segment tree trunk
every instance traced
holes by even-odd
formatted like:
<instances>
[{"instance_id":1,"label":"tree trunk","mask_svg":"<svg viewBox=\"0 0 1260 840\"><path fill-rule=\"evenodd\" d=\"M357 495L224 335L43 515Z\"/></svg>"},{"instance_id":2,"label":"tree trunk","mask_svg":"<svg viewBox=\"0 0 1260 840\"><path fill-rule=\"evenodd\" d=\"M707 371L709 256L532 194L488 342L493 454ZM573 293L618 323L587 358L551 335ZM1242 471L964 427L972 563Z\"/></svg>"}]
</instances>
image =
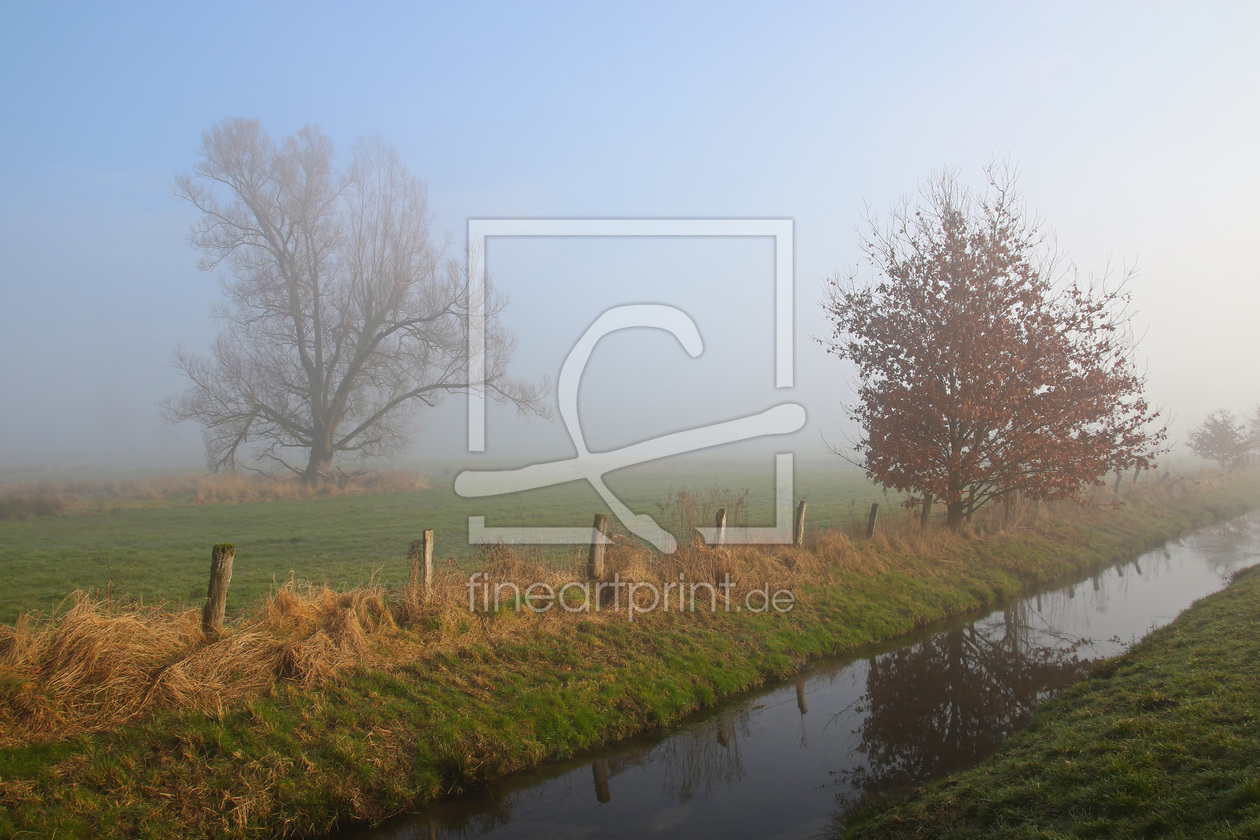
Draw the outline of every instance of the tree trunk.
<instances>
[{"instance_id":1,"label":"tree trunk","mask_svg":"<svg viewBox=\"0 0 1260 840\"><path fill-rule=\"evenodd\" d=\"M311 449L307 467L303 475L303 483L308 486L317 486L321 480L329 475L332 466L333 456L331 445L315 444Z\"/></svg>"},{"instance_id":2,"label":"tree trunk","mask_svg":"<svg viewBox=\"0 0 1260 840\"><path fill-rule=\"evenodd\" d=\"M947 524L951 531L957 531L961 526L968 509L966 500L950 501L947 506Z\"/></svg>"},{"instance_id":3,"label":"tree trunk","mask_svg":"<svg viewBox=\"0 0 1260 840\"><path fill-rule=\"evenodd\" d=\"M221 543L213 546L211 567L207 598L202 615L202 631L207 637L212 639L218 636L222 628L225 613L226 599L231 579L235 547L232 543Z\"/></svg>"}]
</instances>

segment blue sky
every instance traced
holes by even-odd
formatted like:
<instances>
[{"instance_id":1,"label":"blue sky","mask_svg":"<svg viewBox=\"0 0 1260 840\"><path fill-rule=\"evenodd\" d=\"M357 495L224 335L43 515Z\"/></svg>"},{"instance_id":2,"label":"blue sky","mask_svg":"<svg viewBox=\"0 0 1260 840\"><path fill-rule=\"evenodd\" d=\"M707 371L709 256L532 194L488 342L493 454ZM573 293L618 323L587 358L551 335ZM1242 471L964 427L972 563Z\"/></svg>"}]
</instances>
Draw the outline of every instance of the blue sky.
<instances>
[{"instance_id":1,"label":"blue sky","mask_svg":"<svg viewBox=\"0 0 1260 840\"><path fill-rule=\"evenodd\" d=\"M175 343L205 350L216 330L208 315L219 289L185 239L193 213L172 194L171 178L194 167L201 131L227 116L257 117L275 137L317 123L347 155L357 137L381 135L428 184L437 224L459 249L469 217L792 218L796 238L797 399L809 409L810 424L791 444L804 454L820 452L820 437L841 438L852 379L808 338L827 331L818 304L824 276L858 262L856 228L866 205L881 209L937 169L955 165L973 185L994 154L1017 162L1027 202L1057 231L1060 246L1086 271L1138 261L1133 291L1152 396L1177 416L1179 434L1212 407L1248 411L1260 401L1255 331L1260 273L1250 252L1259 226L1260 7L1250 3L652 4L133 4L122 6L10 2L0 15L0 466L91 463L118 468L200 463L198 430L164 425L155 402L182 386L169 361ZM518 372L554 378L565 353L600 308L626 302L676 302L693 314L707 340L706 356L691 363L662 336L624 336L597 358L582 388L592 445L615 446L665 431L752 413L784 399L762 375L768 261L759 244L625 247L624 243L507 243L490 253L490 272L514 302L504 317L519 337ZM490 440L500 454L565 448L563 428L493 414ZM463 441L461 399L419 422L417 458L459 453Z\"/></svg>"}]
</instances>

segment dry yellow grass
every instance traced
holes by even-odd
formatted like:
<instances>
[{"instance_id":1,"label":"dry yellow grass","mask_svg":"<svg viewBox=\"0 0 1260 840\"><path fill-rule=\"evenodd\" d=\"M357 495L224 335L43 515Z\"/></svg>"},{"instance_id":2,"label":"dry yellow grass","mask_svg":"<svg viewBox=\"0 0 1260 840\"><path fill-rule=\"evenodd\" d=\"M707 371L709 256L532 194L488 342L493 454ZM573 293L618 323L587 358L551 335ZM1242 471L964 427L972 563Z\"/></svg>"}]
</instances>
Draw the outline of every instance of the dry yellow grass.
<instances>
[{"instance_id":1,"label":"dry yellow grass","mask_svg":"<svg viewBox=\"0 0 1260 840\"><path fill-rule=\"evenodd\" d=\"M628 609L595 613L521 609L513 598L500 599L501 611L470 610L469 578L452 565L438 570L431 593L364 586L347 591L287 584L277 589L253 612L228 625L222 635L210 641L201 634L198 610L180 612L76 592L54 615L22 615L14 625L0 625L0 747L114 728L160 710L177 709L214 713L245 698L266 692L282 680L314 687L357 665L388 669L415 663L430 655L488 641L492 646L521 633L562 632L578 620L625 621ZM854 537L840 529L810 537L804 547L682 545L674 555L663 555L636 541L617 536L606 548L606 577L661 587L672 582L721 584L729 575L735 598L754 588L789 589L808 583L899 570L930 575L948 574L958 566L958 543L969 538L937 528L921 531L915 514L884 517L874 538ZM577 551L567 566L505 546L487 547L481 569L487 580L522 595L535 582L555 590L585 578L585 555ZM1152 480L1124 489L1126 500L1166 501L1219 484L1223 479L1204 475L1194 479ZM1047 516L1047 506L1026 504L985 512L971 527L976 530L1033 529ZM1081 507L1055 505L1054 520L1081 515ZM1109 501L1109 489L1098 489L1096 502ZM637 604L645 609L650 593L639 592Z\"/></svg>"},{"instance_id":2,"label":"dry yellow grass","mask_svg":"<svg viewBox=\"0 0 1260 840\"><path fill-rule=\"evenodd\" d=\"M368 587L342 592L315 588L300 591L291 585L279 589L253 616L231 625L221 637L210 642L201 633L199 611L176 612L74 593L65 611L49 617L22 616L14 626L0 626L0 745L6 746L81 732L113 728L157 710L174 708L214 712L237 700L267 689L279 678L314 685L364 657L370 636L395 626L379 590Z\"/></svg>"},{"instance_id":3,"label":"dry yellow grass","mask_svg":"<svg viewBox=\"0 0 1260 840\"><path fill-rule=\"evenodd\" d=\"M214 713L245 698L267 692L280 680L315 687L351 667L362 665L389 669L488 640L492 645L522 633L557 632L579 620L625 621L626 611L571 612L556 608L541 613L522 608L505 596L496 615L469 609L468 578L452 566L438 571L430 595L407 589L389 591L370 585L344 591L288 583L274 591L254 612L227 625L219 638L207 639L201 632L199 610L179 612L76 591L55 615L24 615L13 625L0 625L0 747L114 728L161 710L175 709ZM820 571L823 561L811 551L780 547L685 548L666 556L620 538L607 548L607 578L659 586L672 581L720 583L729 574L735 595L753 587L789 588ZM576 558L569 569L498 545L487 551L483 571L488 580L520 593L536 582L556 589L585 578L584 559ZM645 592L638 592L639 609L650 606Z\"/></svg>"}]
</instances>

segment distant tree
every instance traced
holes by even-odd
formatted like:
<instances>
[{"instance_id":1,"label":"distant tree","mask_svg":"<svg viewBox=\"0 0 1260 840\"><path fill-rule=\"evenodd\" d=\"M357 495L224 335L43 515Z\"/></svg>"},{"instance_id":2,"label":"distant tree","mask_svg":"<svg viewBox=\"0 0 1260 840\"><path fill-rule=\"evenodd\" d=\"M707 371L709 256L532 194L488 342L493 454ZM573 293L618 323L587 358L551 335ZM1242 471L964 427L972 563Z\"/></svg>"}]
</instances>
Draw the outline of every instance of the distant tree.
<instances>
[{"instance_id":1,"label":"distant tree","mask_svg":"<svg viewBox=\"0 0 1260 840\"><path fill-rule=\"evenodd\" d=\"M1054 255L1048 234L1026 214L1011 175L990 165L987 192L978 196L960 186L955 172L938 175L923 188L918 206L902 201L885 227L872 218L862 242L867 261L879 277L873 285L859 284L855 272L830 279L824 306L836 329L826 345L831 353L857 364L860 402L850 410L864 431L854 448L869 477L888 487L916 495L929 505L934 497L946 501L948 524L955 529L984 503L1020 492L1029 498L1048 500L1077 497L1084 486L1099 483L1108 471L1151 467L1167 433L1153 425L1159 414L1144 397L1144 378L1135 371L1125 283L1108 290L1104 281L1084 285Z\"/></svg>"},{"instance_id":2,"label":"distant tree","mask_svg":"<svg viewBox=\"0 0 1260 840\"><path fill-rule=\"evenodd\" d=\"M1248 441L1250 451L1253 457L1260 458L1260 406L1257 406L1250 420L1250 431Z\"/></svg>"},{"instance_id":3,"label":"distant tree","mask_svg":"<svg viewBox=\"0 0 1260 840\"><path fill-rule=\"evenodd\" d=\"M224 325L208 359L177 349L176 365L192 382L188 391L164 403L168 420L194 420L203 426L207 457L212 468L235 467L243 446L256 443L255 456L279 462L313 485L326 476L338 454L380 455L405 441L403 417L409 407L434 405L446 395L468 390L469 287L466 272L433 241L426 186L411 174L393 149L379 142L360 142L347 169L335 169L333 143L317 129L308 127L275 144L256 121L235 119L221 122L203 134L201 161L194 174L177 178L177 193L202 213L190 240L206 254L200 266L208 271L225 262L233 276L223 284L226 299L215 314ZM543 389L506 378L512 339L495 318L503 302L487 295L485 386L487 395L514 404L522 411L538 411Z\"/></svg>"},{"instance_id":4,"label":"distant tree","mask_svg":"<svg viewBox=\"0 0 1260 840\"><path fill-rule=\"evenodd\" d=\"M1193 453L1200 457L1217 462L1223 470L1246 462L1252 446L1252 440L1248 435L1246 425L1240 421L1228 409L1221 409L1212 412L1197 426L1189 434L1187 442Z\"/></svg>"}]
</instances>

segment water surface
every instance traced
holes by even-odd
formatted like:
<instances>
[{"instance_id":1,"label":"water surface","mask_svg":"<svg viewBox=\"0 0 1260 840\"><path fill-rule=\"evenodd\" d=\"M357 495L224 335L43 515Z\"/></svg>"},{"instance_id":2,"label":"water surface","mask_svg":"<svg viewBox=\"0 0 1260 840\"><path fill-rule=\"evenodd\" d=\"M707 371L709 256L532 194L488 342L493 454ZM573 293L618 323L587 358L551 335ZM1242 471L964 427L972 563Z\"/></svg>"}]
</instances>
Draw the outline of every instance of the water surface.
<instances>
[{"instance_id":1,"label":"water surface","mask_svg":"<svg viewBox=\"0 0 1260 840\"><path fill-rule=\"evenodd\" d=\"M577 761L549 764L495 783L484 791L438 802L382 828L342 835L360 840L407 840L411 838L689 838L812 838L829 833L852 805L975 764L1025 723L1036 704L1080 677L1089 660L1113 655L1227 582L1230 573L1260 560L1260 512L1200 531L1086 580L1013 603L980 618L947 625L854 658L825 662L789 682L741 697L663 734L630 741Z\"/></svg>"}]
</instances>

